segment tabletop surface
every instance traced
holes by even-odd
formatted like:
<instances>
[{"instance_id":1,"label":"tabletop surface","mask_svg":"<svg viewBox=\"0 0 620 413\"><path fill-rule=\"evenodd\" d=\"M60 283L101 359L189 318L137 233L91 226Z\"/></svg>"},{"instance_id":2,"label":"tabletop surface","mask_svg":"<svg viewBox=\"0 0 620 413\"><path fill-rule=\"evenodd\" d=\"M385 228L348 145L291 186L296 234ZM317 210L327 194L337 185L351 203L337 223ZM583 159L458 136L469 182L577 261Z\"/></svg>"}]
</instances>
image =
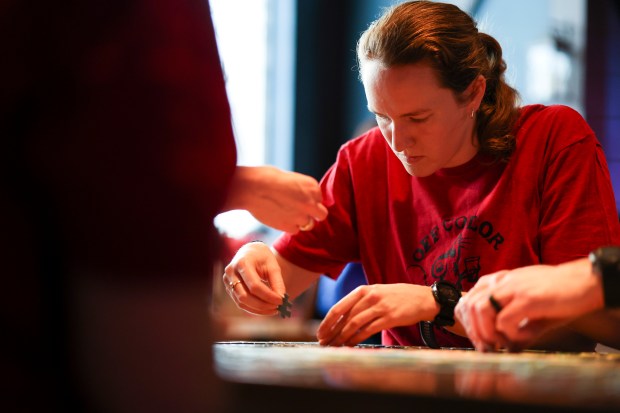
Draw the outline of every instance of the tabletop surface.
<instances>
[{"instance_id":1,"label":"tabletop surface","mask_svg":"<svg viewBox=\"0 0 620 413\"><path fill-rule=\"evenodd\" d=\"M483 353L465 349L448 349L434 350L423 347L390 347L371 345L351 347L324 347L312 342L221 342L214 345L215 364L218 374L227 381L275 386L322 389L338 389L368 393L411 395L536 406L583 408L620 411L620 354L523 352L518 354L505 352Z\"/></svg>"}]
</instances>

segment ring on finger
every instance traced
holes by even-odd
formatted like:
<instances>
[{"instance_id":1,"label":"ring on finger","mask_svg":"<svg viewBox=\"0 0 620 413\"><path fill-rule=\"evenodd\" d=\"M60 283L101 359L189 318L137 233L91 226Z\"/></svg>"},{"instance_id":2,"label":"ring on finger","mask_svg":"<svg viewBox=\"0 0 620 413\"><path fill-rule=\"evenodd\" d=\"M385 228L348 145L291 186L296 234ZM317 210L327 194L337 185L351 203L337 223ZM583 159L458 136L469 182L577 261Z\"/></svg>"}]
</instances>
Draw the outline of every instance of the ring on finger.
<instances>
[{"instance_id":1,"label":"ring on finger","mask_svg":"<svg viewBox=\"0 0 620 413\"><path fill-rule=\"evenodd\" d=\"M234 288L243 281L239 280L235 280L237 281L232 281L228 283L231 292L234 291Z\"/></svg>"},{"instance_id":2,"label":"ring on finger","mask_svg":"<svg viewBox=\"0 0 620 413\"><path fill-rule=\"evenodd\" d=\"M500 303L496 300L492 294L490 295L489 295L488 299L491 305L498 314L502 309L502 307Z\"/></svg>"},{"instance_id":3,"label":"ring on finger","mask_svg":"<svg viewBox=\"0 0 620 413\"><path fill-rule=\"evenodd\" d=\"M315 220L311 217L310 216L308 222L304 225L299 227L299 230L302 231L307 231L311 230L314 226L315 224Z\"/></svg>"}]
</instances>

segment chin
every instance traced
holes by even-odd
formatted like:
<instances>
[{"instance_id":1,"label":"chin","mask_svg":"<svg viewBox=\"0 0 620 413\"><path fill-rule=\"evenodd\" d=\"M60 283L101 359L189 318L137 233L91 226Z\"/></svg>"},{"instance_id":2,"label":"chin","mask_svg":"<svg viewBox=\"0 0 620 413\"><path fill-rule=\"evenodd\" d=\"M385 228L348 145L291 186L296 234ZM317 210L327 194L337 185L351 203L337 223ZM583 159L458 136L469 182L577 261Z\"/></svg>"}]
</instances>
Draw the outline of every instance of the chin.
<instances>
[{"instance_id":1,"label":"chin","mask_svg":"<svg viewBox=\"0 0 620 413\"><path fill-rule=\"evenodd\" d=\"M420 178L427 177L431 175L435 172L435 170L431 170L424 168L416 168L409 165L405 165L405 169L411 176Z\"/></svg>"}]
</instances>

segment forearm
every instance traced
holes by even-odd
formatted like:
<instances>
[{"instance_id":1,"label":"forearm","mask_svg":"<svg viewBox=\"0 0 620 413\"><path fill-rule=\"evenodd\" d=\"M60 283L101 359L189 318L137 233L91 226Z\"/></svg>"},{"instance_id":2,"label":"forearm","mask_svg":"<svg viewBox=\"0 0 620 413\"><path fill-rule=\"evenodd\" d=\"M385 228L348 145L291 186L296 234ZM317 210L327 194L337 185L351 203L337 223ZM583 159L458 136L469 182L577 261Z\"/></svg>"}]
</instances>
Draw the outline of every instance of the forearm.
<instances>
[{"instance_id":1,"label":"forearm","mask_svg":"<svg viewBox=\"0 0 620 413\"><path fill-rule=\"evenodd\" d=\"M286 259L276 251L272 249L275 255L281 270L281 274L285 285L287 294L293 299L309 288L313 283L317 281L321 274L307 270L292 263Z\"/></svg>"},{"instance_id":2,"label":"forearm","mask_svg":"<svg viewBox=\"0 0 620 413\"><path fill-rule=\"evenodd\" d=\"M260 192L263 190L262 186L257 184L260 182L261 168L255 167L251 167L237 166L231 182L227 199L223 207L221 212L225 212L233 210L251 210L252 206L252 198L257 195L260 196Z\"/></svg>"},{"instance_id":3,"label":"forearm","mask_svg":"<svg viewBox=\"0 0 620 413\"><path fill-rule=\"evenodd\" d=\"M569 326L572 330L601 344L618 349L620 349L620 310L599 310L579 318L572 322Z\"/></svg>"},{"instance_id":4,"label":"forearm","mask_svg":"<svg viewBox=\"0 0 620 413\"><path fill-rule=\"evenodd\" d=\"M567 301L565 305L578 309L580 313L569 325L571 330L597 342L615 348L620 348L620 310L605 309L601 276L593 273L591 264L587 258L570 263L559 265L559 269L564 269L573 275L573 284L580 288L581 295L571 300L573 304Z\"/></svg>"}]
</instances>

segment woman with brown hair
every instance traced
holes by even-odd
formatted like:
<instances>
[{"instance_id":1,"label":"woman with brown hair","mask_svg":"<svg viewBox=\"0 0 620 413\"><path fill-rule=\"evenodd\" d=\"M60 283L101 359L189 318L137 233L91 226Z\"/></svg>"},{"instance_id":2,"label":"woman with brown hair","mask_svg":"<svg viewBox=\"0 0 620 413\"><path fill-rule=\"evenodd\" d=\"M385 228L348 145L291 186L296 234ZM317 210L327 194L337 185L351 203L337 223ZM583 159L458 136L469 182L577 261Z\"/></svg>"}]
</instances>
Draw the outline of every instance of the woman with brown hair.
<instances>
[{"instance_id":1,"label":"woman with brown hair","mask_svg":"<svg viewBox=\"0 0 620 413\"><path fill-rule=\"evenodd\" d=\"M454 321L454 307L463 293L471 288L483 274L530 264L555 264L585 256L598 245L618 244L620 235L613 192L603 151L592 130L578 113L566 106L518 106L517 94L504 80L505 65L500 45L491 36L479 32L472 18L454 5L416 0L391 7L361 35L358 46L359 69L370 112L375 114L379 126L341 146L337 159L321 181L323 199L329 211L327 219L295 235L282 235L271 249L260 243L250 243L240 249L222 276L237 306L254 314L273 315L285 292L294 298L323 273L336 278L347 262L361 261L369 284L352 291L330 310L316 334L322 345L355 345L380 330L385 345L427 345L431 347L472 347L462 326ZM540 348L582 351L593 349L599 337L591 329L553 330L533 345Z\"/></svg>"}]
</instances>

